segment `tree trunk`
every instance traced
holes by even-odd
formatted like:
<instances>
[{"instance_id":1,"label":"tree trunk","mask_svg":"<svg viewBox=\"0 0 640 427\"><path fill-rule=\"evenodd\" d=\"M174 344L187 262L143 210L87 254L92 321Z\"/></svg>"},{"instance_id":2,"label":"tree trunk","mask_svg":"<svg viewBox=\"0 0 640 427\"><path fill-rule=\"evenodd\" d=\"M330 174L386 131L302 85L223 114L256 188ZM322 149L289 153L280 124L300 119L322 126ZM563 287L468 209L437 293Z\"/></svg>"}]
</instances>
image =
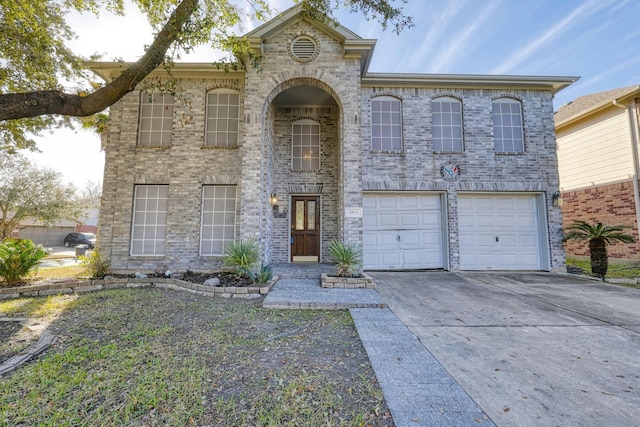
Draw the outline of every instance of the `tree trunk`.
<instances>
[{"instance_id":1,"label":"tree trunk","mask_svg":"<svg viewBox=\"0 0 640 427\"><path fill-rule=\"evenodd\" d=\"M143 57L124 71L119 77L87 96L72 95L55 90L50 90L21 93L14 93L0 94L0 121L32 117L51 114L57 114L78 117L88 116L104 110L130 92L150 73L162 64L169 48L181 34L184 27L198 7L198 0L182 0L172 14Z\"/></svg>"},{"instance_id":2,"label":"tree trunk","mask_svg":"<svg viewBox=\"0 0 640 427\"><path fill-rule=\"evenodd\" d=\"M602 279L604 279L608 269L608 257L606 245L606 241L601 238L594 238L589 241L589 245L591 262L591 270L593 275Z\"/></svg>"}]
</instances>

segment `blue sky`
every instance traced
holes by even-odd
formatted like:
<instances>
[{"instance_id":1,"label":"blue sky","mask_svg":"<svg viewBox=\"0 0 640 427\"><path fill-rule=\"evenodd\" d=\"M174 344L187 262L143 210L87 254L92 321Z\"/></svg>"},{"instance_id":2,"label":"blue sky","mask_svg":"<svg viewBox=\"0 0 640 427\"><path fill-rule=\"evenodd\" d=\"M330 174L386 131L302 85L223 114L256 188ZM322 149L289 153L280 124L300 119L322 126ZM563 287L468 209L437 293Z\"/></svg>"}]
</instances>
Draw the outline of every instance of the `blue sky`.
<instances>
[{"instance_id":1,"label":"blue sky","mask_svg":"<svg viewBox=\"0 0 640 427\"><path fill-rule=\"evenodd\" d=\"M554 103L555 108L582 95L640 83L640 0L409 0L403 10L412 17L416 26L397 35L389 30L383 32L380 26L357 15L340 10L336 16L342 24L362 37L378 39L370 68L372 72L456 74L495 74L561 76L581 76L580 80L556 95ZM142 54L144 45L151 42L151 34L142 18L132 8L124 19L103 14L98 20L90 16L72 16L71 21L79 37L71 46L79 53L89 56L95 52L104 53L104 61L119 58L134 60ZM43 154L32 156L38 163L59 169L69 181L81 187L86 180L101 181L103 160L97 136L85 131L77 132L60 130L37 139ZM185 59L193 62L215 60L209 49L201 49ZM271 0L272 6L283 11L294 4L292 0ZM242 32L248 32L256 23L246 22Z\"/></svg>"}]
</instances>

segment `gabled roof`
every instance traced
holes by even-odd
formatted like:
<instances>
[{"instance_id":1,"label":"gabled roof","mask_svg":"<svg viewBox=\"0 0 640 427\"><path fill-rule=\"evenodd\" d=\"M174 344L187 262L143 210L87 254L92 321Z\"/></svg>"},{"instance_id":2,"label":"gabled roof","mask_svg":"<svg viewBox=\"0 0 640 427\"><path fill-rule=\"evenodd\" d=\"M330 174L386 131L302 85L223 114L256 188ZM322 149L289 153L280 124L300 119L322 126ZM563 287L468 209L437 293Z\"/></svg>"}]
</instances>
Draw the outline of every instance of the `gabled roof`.
<instances>
[{"instance_id":1,"label":"gabled roof","mask_svg":"<svg viewBox=\"0 0 640 427\"><path fill-rule=\"evenodd\" d=\"M374 39L364 39L342 25L336 22L335 25L331 23L316 20L305 16L300 5L295 5L243 36L247 38L257 56L262 54L262 43L266 41L297 22L304 21L317 28L330 36L343 45L345 56L355 56L361 58L361 75L364 75L368 69L376 42Z\"/></svg>"},{"instance_id":2,"label":"gabled roof","mask_svg":"<svg viewBox=\"0 0 640 427\"><path fill-rule=\"evenodd\" d=\"M640 95L640 85L633 85L624 87L595 93L582 96L560 107L554 116L555 123L557 128L579 119L585 117L611 105L614 102L633 95L637 96Z\"/></svg>"},{"instance_id":3,"label":"gabled roof","mask_svg":"<svg viewBox=\"0 0 640 427\"><path fill-rule=\"evenodd\" d=\"M303 13L300 5L295 5L245 35L245 37L250 38L257 37L263 39L269 38L295 23L304 20L319 28L321 30L331 35L338 40L343 41L346 39L361 39L361 37L340 24L335 25L331 25L325 22L318 21L305 17Z\"/></svg>"}]
</instances>

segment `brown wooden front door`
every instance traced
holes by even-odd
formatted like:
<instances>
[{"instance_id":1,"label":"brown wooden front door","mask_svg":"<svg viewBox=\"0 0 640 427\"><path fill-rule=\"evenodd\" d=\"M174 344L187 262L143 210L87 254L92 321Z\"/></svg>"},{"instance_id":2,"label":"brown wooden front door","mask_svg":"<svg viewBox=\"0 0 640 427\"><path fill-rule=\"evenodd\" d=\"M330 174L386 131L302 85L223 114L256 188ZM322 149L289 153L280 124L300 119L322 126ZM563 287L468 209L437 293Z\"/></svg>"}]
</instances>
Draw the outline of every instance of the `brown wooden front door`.
<instances>
[{"instance_id":1,"label":"brown wooden front door","mask_svg":"<svg viewBox=\"0 0 640 427\"><path fill-rule=\"evenodd\" d=\"M320 198L317 196L292 196L291 241L291 251L292 261L319 261L320 249Z\"/></svg>"}]
</instances>

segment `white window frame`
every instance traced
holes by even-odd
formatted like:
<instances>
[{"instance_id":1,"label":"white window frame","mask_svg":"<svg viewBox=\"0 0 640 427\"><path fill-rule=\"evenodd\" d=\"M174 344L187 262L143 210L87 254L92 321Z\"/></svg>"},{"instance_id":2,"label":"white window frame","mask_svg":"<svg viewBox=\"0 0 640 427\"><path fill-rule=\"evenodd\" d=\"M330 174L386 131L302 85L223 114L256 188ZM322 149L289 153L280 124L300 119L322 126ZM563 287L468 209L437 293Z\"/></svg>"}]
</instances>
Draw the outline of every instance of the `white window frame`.
<instances>
[{"instance_id":1,"label":"white window frame","mask_svg":"<svg viewBox=\"0 0 640 427\"><path fill-rule=\"evenodd\" d=\"M240 93L234 90L221 88L209 91L206 96L205 131L205 139L204 146L209 147L236 148L239 142L240 122ZM227 103L220 102L221 95L227 95ZM232 95L234 100L230 99Z\"/></svg>"},{"instance_id":2,"label":"white window frame","mask_svg":"<svg viewBox=\"0 0 640 427\"><path fill-rule=\"evenodd\" d=\"M199 253L202 256L223 256L225 248L227 244L235 240L236 235L237 205L237 185L203 185L202 190L201 218ZM216 232L222 233L216 236Z\"/></svg>"},{"instance_id":3,"label":"white window frame","mask_svg":"<svg viewBox=\"0 0 640 427\"><path fill-rule=\"evenodd\" d=\"M450 152L464 152L464 146L463 122L462 109L462 103L459 99L448 96L443 96L432 99L431 103L432 115L432 133L433 151Z\"/></svg>"},{"instance_id":4,"label":"white window frame","mask_svg":"<svg viewBox=\"0 0 640 427\"><path fill-rule=\"evenodd\" d=\"M170 94L155 92L153 93L141 92L140 101L139 123L138 132L138 145L152 147L167 147L171 146L172 140L174 103L174 97Z\"/></svg>"},{"instance_id":5,"label":"white window frame","mask_svg":"<svg viewBox=\"0 0 640 427\"><path fill-rule=\"evenodd\" d=\"M168 206L168 185L136 185L134 189L134 201L132 219L130 253L131 256L161 256L165 254L166 248L166 237Z\"/></svg>"},{"instance_id":6,"label":"white window frame","mask_svg":"<svg viewBox=\"0 0 640 427\"><path fill-rule=\"evenodd\" d=\"M403 149L403 113L402 102L399 98L391 96L378 96L371 99L371 151L382 151L401 152Z\"/></svg>"},{"instance_id":7,"label":"white window frame","mask_svg":"<svg viewBox=\"0 0 640 427\"><path fill-rule=\"evenodd\" d=\"M291 169L295 171L319 171L321 167L321 159L320 146L321 132L320 123L314 120L308 119L295 120L292 124L291 155Z\"/></svg>"},{"instance_id":8,"label":"white window frame","mask_svg":"<svg viewBox=\"0 0 640 427\"><path fill-rule=\"evenodd\" d=\"M517 99L506 97L502 97L492 101L492 114L493 130L494 148L496 153L524 153L525 149L524 144L524 127L522 103ZM496 109L501 110L496 113Z\"/></svg>"}]
</instances>

